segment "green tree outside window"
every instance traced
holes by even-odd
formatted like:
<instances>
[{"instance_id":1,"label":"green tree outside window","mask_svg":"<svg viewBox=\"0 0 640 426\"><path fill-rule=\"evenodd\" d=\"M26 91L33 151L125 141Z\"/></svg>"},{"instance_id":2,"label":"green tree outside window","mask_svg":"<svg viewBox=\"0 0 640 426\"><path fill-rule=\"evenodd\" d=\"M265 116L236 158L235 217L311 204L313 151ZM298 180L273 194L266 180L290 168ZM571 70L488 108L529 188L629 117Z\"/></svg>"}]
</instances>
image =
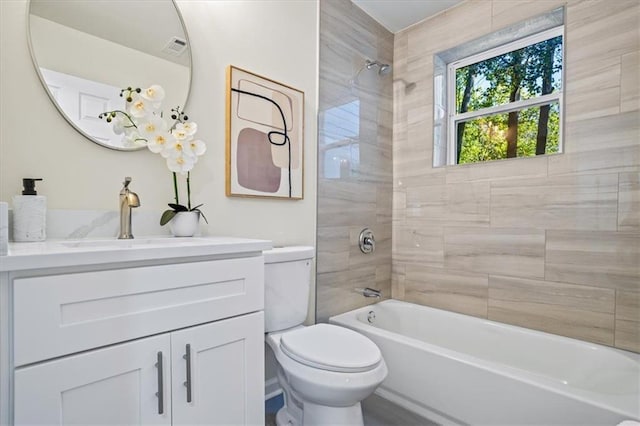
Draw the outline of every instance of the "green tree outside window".
<instances>
[{"instance_id":1,"label":"green tree outside window","mask_svg":"<svg viewBox=\"0 0 640 426\"><path fill-rule=\"evenodd\" d=\"M536 43L473 63L453 68L455 72L455 99L454 132L457 164L463 164L509 158L534 156L559 152L561 102L559 95L562 91L562 78L563 38L559 35Z\"/></svg>"}]
</instances>

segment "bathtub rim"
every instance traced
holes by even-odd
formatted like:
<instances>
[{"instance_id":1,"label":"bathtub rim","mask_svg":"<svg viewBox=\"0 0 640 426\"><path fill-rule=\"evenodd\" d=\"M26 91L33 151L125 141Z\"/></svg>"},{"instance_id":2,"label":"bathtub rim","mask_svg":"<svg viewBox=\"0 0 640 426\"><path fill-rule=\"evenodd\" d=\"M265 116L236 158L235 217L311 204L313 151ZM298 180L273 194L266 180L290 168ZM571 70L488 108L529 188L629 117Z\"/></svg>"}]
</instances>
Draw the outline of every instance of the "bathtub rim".
<instances>
[{"instance_id":1,"label":"bathtub rim","mask_svg":"<svg viewBox=\"0 0 640 426\"><path fill-rule=\"evenodd\" d=\"M434 353L468 365L484 369L492 373L523 382L531 386L537 387L609 411L640 422L640 409L635 413L627 408L598 401L595 396L600 394L587 390L571 386L572 392L567 391L560 380L538 373L531 372L524 369L488 360L436 345L422 340L369 325L357 319L358 314L374 309L378 305L404 305L416 309L423 309L429 311L435 311L446 316L471 319L508 329L512 328L527 334L537 335L554 340L568 340L577 345L614 352L640 363L640 354L621 349L584 341L577 339L495 321L487 319L394 299L388 299L330 317L328 322L347 327L357 331L371 329L382 337L396 341L401 339L403 343L417 349L426 349Z\"/></svg>"}]
</instances>

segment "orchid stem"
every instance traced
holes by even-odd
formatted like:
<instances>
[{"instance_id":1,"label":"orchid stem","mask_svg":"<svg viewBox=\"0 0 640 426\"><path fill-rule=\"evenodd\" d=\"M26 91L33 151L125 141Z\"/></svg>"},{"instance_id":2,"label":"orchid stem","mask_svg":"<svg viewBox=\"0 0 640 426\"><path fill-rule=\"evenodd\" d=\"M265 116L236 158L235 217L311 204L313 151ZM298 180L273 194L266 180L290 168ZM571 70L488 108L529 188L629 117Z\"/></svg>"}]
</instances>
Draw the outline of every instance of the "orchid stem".
<instances>
[{"instance_id":1,"label":"orchid stem","mask_svg":"<svg viewBox=\"0 0 640 426\"><path fill-rule=\"evenodd\" d=\"M187 183L187 203L188 203L187 207L189 211L191 211L190 192L190 172L187 172L186 185Z\"/></svg>"},{"instance_id":2,"label":"orchid stem","mask_svg":"<svg viewBox=\"0 0 640 426\"><path fill-rule=\"evenodd\" d=\"M178 188L176 172L173 172L173 180L174 186L175 200L176 204L179 204Z\"/></svg>"},{"instance_id":3,"label":"orchid stem","mask_svg":"<svg viewBox=\"0 0 640 426\"><path fill-rule=\"evenodd\" d=\"M119 113L123 115L127 118L131 125L125 127L133 127L137 129L138 128L136 124L133 120L131 116L126 112L121 110L112 110L114 111L109 111L106 113L116 112L114 113Z\"/></svg>"}]
</instances>

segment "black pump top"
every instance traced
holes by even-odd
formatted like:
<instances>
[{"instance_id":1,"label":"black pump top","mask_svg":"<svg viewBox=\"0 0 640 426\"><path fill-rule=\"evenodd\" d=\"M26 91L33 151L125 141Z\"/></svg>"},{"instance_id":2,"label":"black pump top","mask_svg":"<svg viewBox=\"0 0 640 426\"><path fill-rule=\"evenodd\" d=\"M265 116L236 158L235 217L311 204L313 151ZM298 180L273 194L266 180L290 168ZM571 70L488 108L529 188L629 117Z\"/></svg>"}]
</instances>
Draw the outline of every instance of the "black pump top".
<instances>
[{"instance_id":1,"label":"black pump top","mask_svg":"<svg viewBox=\"0 0 640 426\"><path fill-rule=\"evenodd\" d=\"M37 195L37 194L35 187L35 182L37 181L41 181L44 179L40 178L23 178L23 186L24 188L22 192L22 195Z\"/></svg>"}]
</instances>

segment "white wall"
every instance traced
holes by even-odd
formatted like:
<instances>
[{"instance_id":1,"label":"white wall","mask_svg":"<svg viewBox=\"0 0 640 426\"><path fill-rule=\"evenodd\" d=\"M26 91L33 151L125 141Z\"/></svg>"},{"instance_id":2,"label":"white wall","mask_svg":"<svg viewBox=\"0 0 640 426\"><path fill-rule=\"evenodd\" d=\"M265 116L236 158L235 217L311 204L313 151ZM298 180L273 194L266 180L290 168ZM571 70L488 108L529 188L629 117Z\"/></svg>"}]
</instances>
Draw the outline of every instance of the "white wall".
<instances>
[{"instance_id":1,"label":"white wall","mask_svg":"<svg viewBox=\"0 0 640 426\"><path fill-rule=\"evenodd\" d=\"M207 143L208 149L192 173L192 201L202 204L209 223L206 232L211 235L242 236L269 239L277 245L300 244L315 245L316 203L317 101L317 0L294 1L200 1L178 0L178 4L186 25L193 53L192 90L186 111L199 126L198 136ZM123 176L133 176L132 189L140 195L142 206L137 210L160 213L172 199L171 175L160 157L147 151L121 152L106 149L85 139L62 118L45 93L32 64L27 42L27 0L0 1L0 200L10 202L12 195L20 193L22 177L44 177L38 186L40 194L48 195L48 209L91 210L115 210ZM230 63L305 91L305 199L300 201L230 198L225 195L225 69ZM314 307L313 292L310 306Z\"/></svg>"}]
</instances>

